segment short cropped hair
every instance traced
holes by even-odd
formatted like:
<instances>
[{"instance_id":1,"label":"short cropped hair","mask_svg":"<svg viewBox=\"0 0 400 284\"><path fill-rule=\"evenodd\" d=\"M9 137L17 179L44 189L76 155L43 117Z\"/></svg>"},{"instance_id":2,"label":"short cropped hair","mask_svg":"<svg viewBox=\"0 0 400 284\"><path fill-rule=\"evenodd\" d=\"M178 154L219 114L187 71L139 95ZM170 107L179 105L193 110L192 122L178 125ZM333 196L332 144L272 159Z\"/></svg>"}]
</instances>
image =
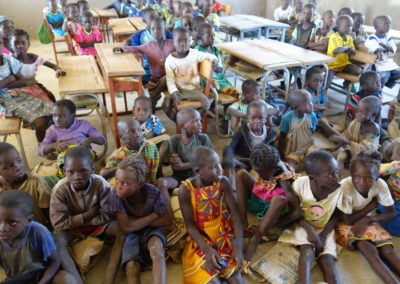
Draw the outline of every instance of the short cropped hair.
<instances>
[{"instance_id":1,"label":"short cropped hair","mask_svg":"<svg viewBox=\"0 0 400 284\"><path fill-rule=\"evenodd\" d=\"M207 162L206 158L208 158L212 156L214 154L216 154L216 152L212 149L208 147L204 146L201 146L194 148L190 156L190 160L189 161L192 168L200 168L204 166Z\"/></svg>"},{"instance_id":2,"label":"short cropped hair","mask_svg":"<svg viewBox=\"0 0 400 284\"><path fill-rule=\"evenodd\" d=\"M380 99L375 96L369 96L360 100L359 105L362 104L367 104L368 108L376 115L380 113L381 111L381 107L382 103Z\"/></svg>"},{"instance_id":3,"label":"short cropped hair","mask_svg":"<svg viewBox=\"0 0 400 284\"><path fill-rule=\"evenodd\" d=\"M251 164L253 168L272 170L272 169L276 168L280 160L279 152L278 151L275 147L262 143L263 144L256 145L252 151L250 157L250 164Z\"/></svg>"},{"instance_id":4,"label":"short cropped hair","mask_svg":"<svg viewBox=\"0 0 400 284\"><path fill-rule=\"evenodd\" d=\"M33 199L31 195L25 191L21 190L9 190L1 192L0 193L0 207L14 209L18 209L20 213L26 217L28 217L32 215L33 211L33 206L34 204Z\"/></svg>"},{"instance_id":5,"label":"short cropped hair","mask_svg":"<svg viewBox=\"0 0 400 284\"><path fill-rule=\"evenodd\" d=\"M70 148L66 153L64 157L64 165L68 163L66 162L71 159L78 159L85 160L89 161L92 166L93 164L93 159L92 152L86 147L82 146L78 146L76 147Z\"/></svg>"},{"instance_id":6,"label":"short cropped hair","mask_svg":"<svg viewBox=\"0 0 400 284\"><path fill-rule=\"evenodd\" d=\"M308 69L305 75L306 80L310 80L314 74L323 74L324 72L319 68L315 66L313 67Z\"/></svg>"},{"instance_id":7,"label":"short cropped hair","mask_svg":"<svg viewBox=\"0 0 400 284\"><path fill-rule=\"evenodd\" d=\"M250 79L246 79L242 84L242 93L245 94L246 94L258 87L259 87L259 83L258 85L257 81Z\"/></svg>"},{"instance_id":8,"label":"short cropped hair","mask_svg":"<svg viewBox=\"0 0 400 284\"><path fill-rule=\"evenodd\" d=\"M250 102L250 103L247 108L247 115L250 111L250 109L264 109L266 114L267 112L267 111L264 103L258 100L256 101L254 101Z\"/></svg>"},{"instance_id":9,"label":"short cropped hair","mask_svg":"<svg viewBox=\"0 0 400 284\"><path fill-rule=\"evenodd\" d=\"M177 124L181 126L185 124L188 120L189 115L190 116L192 117L194 116L198 113L200 113L197 110L189 107L185 108L184 108L178 111L177 116Z\"/></svg>"},{"instance_id":10,"label":"short cropped hair","mask_svg":"<svg viewBox=\"0 0 400 284\"><path fill-rule=\"evenodd\" d=\"M367 83L372 77L376 77L380 78L380 77L379 73L372 71L369 71L362 73L359 79L360 84L361 86Z\"/></svg>"},{"instance_id":11,"label":"short cropped hair","mask_svg":"<svg viewBox=\"0 0 400 284\"><path fill-rule=\"evenodd\" d=\"M60 100L59 100L54 103L54 107L63 107L67 108L70 113L75 114L76 114L76 107L74 103L70 100L66 99L62 99Z\"/></svg>"},{"instance_id":12,"label":"short cropped hair","mask_svg":"<svg viewBox=\"0 0 400 284\"><path fill-rule=\"evenodd\" d=\"M334 159L333 155L326 151L318 150L312 152L307 155L306 156L304 160L304 167L307 174L308 175L313 175L315 176L321 174L321 172L324 168L323 166L333 159Z\"/></svg>"},{"instance_id":13,"label":"short cropped hair","mask_svg":"<svg viewBox=\"0 0 400 284\"><path fill-rule=\"evenodd\" d=\"M118 169L124 170L128 170L133 171L135 175L137 180L140 184L144 184L145 182L146 177L147 169L145 161L142 157L138 156L130 156L118 164Z\"/></svg>"},{"instance_id":14,"label":"short cropped hair","mask_svg":"<svg viewBox=\"0 0 400 284\"><path fill-rule=\"evenodd\" d=\"M174 39L176 35L183 33L187 35L188 37L189 35L189 31L184 27L178 27L174 29L173 32L173 37Z\"/></svg>"},{"instance_id":15,"label":"short cropped hair","mask_svg":"<svg viewBox=\"0 0 400 284\"><path fill-rule=\"evenodd\" d=\"M25 30L21 29L15 29L12 35L12 36L16 37L17 36L24 36L27 40L29 43L30 39L29 35Z\"/></svg>"},{"instance_id":16,"label":"short cropped hair","mask_svg":"<svg viewBox=\"0 0 400 284\"><path fill-rule=\"evenodd\" d=\"M4 142L0 142L0 156L11 151L13 151L17 152L17 149L12 145L8 143Z\"/></svg>"},{"instance_id":17,"label":"short cropped hair","mask_svg":"<svg viewBox=\"0 0 400 284\"><path fill-rule=\"evenodd\" d=\"M212 29L214 28L208 23L203 23L199 25L198 24L197 31L198 35L201 36L204 34L207 29L213 30Z\"/></svg>"},{"instance_id":18,"label":"short cropped hair","mask_svg":"<svg viewBox=\"0 0 400 284\"><path fill-rule=\"evenodd\" d=\"M134 104L133 108L134 107L135 108L139 102L143 102L148 103L146 104L150 107L152 107L152 102L150 98L145 96L139 96L135 99Z\"/></svg>"},{"instance_id":19,"label":"short cropped hair","mask_svg":"<svg viewBox=\"0 0 400 284\"><path fill-rule=\"evenodd\" d=\"M293 109L303 102L306 98L311 97L311 95L307 90L301 89L296 89L289 94L288 103Z\"/></svg>"}]
</instances>

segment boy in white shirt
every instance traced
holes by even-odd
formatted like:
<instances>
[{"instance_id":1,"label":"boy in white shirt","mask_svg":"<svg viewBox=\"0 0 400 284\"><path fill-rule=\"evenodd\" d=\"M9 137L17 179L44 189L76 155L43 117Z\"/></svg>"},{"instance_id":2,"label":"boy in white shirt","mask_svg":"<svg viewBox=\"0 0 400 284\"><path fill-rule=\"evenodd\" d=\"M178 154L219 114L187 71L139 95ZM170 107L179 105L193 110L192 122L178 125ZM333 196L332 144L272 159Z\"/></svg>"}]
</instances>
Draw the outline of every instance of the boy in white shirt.
<instances>
[{"instance_id":1,"label":"boy in white shirt","mask_svg":"<svg viewBox=\"0 0 400 284\"><path fill-rule=\"evenodd\" d=\"M288 23L292 15L294 10L290 5L291 0L282 0L281 3L282 5L274 10L274 20L277 21L285 23Z\"/></svg>"}]
</instances>

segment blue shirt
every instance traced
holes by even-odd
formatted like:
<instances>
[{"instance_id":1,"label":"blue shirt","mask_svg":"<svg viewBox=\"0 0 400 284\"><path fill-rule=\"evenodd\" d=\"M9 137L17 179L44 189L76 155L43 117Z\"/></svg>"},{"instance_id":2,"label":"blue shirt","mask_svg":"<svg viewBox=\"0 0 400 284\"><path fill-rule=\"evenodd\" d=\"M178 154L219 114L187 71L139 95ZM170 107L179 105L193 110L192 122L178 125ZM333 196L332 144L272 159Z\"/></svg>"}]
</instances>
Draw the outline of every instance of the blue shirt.
<instances>
[{"instance_id":1,"label":"blue shirt","mask_svg":"<svg viewBox=\"0 0 400 284\"><path fill-rule=\"evenodd\" d=\"M143 11L146 7L143 5L140 7L136 7L136 5L131 5L128 12L128 17L142 17Z\"/></svg>"},{"instance_id":2,"label":"blue shirt","mask_svg":"<svg viewBox=\"0 0 400 284\"><path fill-rule=\"evenodd\" d=\"M53 32L57 35L61 36L65 35L65 33L62 29L62 27L54 28L53 27L51 24L56 23L60 21L64 21L64 17L61 11L56 11L55 14L49 11L45 14L47 20L49 23Z\"/></svg>"},{"instance_id":3,"label":"blue shirt","mask_svg":"<svg viewBox=\"0 0 400 284\"><path fill-rule=\"evenodd\" d=\"M304 119L310 119L311 121L311 126L310 130L314 133L317 127L318 123L317 117L314 113L308 114L304 114L304 118L300 118L296 117L294 111L291 111L282 116L282 117L279 129L282 132L287 133L290 131L290 127L294 119L300 122Z\"/></svg>"},{"instance_id":4,"label":"blue shirt","mask_svg":"<svg viewBox=\"0 0 400 284\"><path fill-rule=\"evenodd\" d=\"M329 98L324 94L324 89L322 88L317 92L318 94L317 98L316 99L314 95L310 96L312 97L312 103L315 104L320 104L327 103L329 102ZM323 115L323 111L316 111L314 112L317 118L321 118ZM314 90L307 88L307 92L308 91L312 94L314 94Z\"/></svg>"}]
</instances>

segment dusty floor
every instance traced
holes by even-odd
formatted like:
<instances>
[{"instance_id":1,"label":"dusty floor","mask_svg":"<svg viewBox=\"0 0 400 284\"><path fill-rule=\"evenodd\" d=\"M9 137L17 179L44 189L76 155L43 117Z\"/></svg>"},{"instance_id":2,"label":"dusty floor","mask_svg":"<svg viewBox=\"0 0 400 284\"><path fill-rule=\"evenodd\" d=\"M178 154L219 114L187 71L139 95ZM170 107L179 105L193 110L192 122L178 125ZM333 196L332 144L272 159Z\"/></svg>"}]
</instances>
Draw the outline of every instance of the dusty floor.
<instances>
[{"instance_id":1,"label":"dusty floor","mask_svg":"<svg viewBox=\"0 0 400 284\"><path fill-rule=\"evenodd\" d=\"M344 249L338 257L337 265L342 283L372 283L377 284L381 282L375 274L371 270L368 264L361 254ZM32 168L40 162L45 160L37 155L37 146L34 131L23 129L22 132L23 143L27 154L30 168ZM109 248L103 256L98 264L90 272L85 275L86 279L85 283L94 284L101 283L104 278L105 269L109 253ZM58 97L58 84L53 71L45 67L41 67L37 77L38 81L42 83ZM174 264L169 261L167 264L167 283L182 283L182 270L180 264ZM39 54L54 63L54 57L52 51L51 45L41 45L37 42L33 42L31 46L31 52ZM217 136L215 132L214 122L211 118L209 121L209 135L215 147L220 154L223 147L228 143L229 139L223 139ZM329 95L333 106L331 112L335 113L341 110L344 102L345 96L331 92ZM166 127L169 134L175 134L175 127L160 110L157 114L161 119ZM274 243L266 243L259 246L255 259L264 254L271 248ZM313 270L312 277L313 283L324 281L319 268L316 266ZM146 270L142 275L142 283L151 283L152 279L151 270ZM107 137L109 142L108 153L110 153L115 147L110 129L108 127ZM99 121L95 115L90 115L87 119L100 130ZM122 273L119 273L116 283L126 283L126 279ZM129 97L130 109L133 104L134 96L130 93ZM17 146L17 145L14 137L10 137L7 141ZM123 101L121 97L118 104L122 107ZM395 237L395 243L400 244L400 240ZM397 93L397 89L392 91L392 96ZM246 279L248 283L256 283L249 279ZM390 101L390 96L384 99Z\"/></svg>"}]
</instances>

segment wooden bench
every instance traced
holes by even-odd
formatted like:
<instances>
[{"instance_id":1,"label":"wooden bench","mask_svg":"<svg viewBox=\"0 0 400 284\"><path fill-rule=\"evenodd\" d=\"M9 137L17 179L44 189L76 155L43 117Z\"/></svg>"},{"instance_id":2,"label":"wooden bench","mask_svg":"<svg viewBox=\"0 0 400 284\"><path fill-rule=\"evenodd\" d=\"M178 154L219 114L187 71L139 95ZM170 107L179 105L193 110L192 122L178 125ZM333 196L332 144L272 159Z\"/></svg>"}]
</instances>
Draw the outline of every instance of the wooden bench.
<instances>
[{"instance_id":1,"label":"wooden bench","mask_svg":"<svg viewBox=\"0 0 400 284\"><path fill-rule=\"evenodd\" d=\"M131 23L127 18L122 18L120 19L111 19L110 18L109 23L111 27L113 37L115 42L122 42L125 40L130 38L137 30Z\"/></svg>"},{"instance_id":2,"label":"wooden bench","mask_svg":"<svg viewBox=\"0 0 400 284\"><path fill-rule=\"evenodd\" d=\"M111 19L118 18L118 16L117 12L113 9L91 8L92 12L96 14L99 18L100 26L101 32L102 30L103 38L104 42L108 42L110 41L109 34L109 20Z\"/></svg>"},{"instance_id":3,"label":"wooden bench","mask_svg":"<svg viewBox=\"0 0 400 284\"><path fill-rule=\"evenodd\" d=\"M141 17L129 17L128 19L133 26L139 31L140 30L146 29L147 27L147 25L143 22L143 18Z\"/></svg>"}]
</instances>

